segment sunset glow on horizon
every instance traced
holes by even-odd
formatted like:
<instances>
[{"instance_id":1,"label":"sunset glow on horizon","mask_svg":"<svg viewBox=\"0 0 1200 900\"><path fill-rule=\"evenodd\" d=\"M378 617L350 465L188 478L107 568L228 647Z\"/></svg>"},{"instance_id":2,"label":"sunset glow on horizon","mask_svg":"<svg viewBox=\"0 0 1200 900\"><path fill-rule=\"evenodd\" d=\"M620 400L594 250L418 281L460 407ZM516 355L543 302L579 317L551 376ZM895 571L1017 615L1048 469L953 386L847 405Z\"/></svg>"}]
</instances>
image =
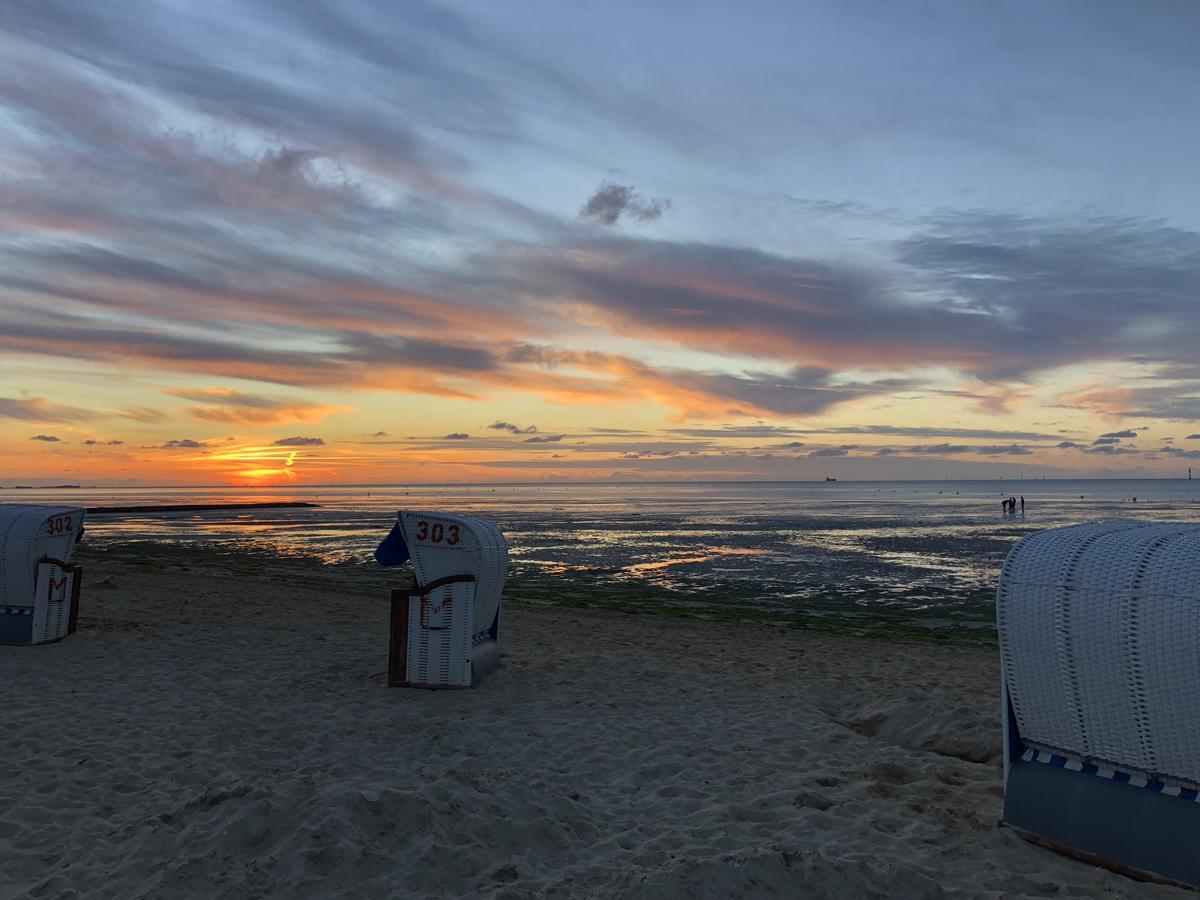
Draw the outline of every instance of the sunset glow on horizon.
<instances>
[{"instance_id":1,"label":"sunset glow on horizon","mask_svg":"<svg viewBox=\"0 0 1200 900\"><path fill-rule=\"evenodd\" d=\"M1194 57L1186 26L1118 4L765 4L757 12L720 4L493 5L473 3L197 4L168 2L90 5L16 0L0 23L0 486L70 483L274 485L544 481L868 479L1116 476L1183 477L1200 452L1200 207L1193 203ZM1177 6L1178 17L1200 20L1200 8Z\"/></svg>"}]
</instances>

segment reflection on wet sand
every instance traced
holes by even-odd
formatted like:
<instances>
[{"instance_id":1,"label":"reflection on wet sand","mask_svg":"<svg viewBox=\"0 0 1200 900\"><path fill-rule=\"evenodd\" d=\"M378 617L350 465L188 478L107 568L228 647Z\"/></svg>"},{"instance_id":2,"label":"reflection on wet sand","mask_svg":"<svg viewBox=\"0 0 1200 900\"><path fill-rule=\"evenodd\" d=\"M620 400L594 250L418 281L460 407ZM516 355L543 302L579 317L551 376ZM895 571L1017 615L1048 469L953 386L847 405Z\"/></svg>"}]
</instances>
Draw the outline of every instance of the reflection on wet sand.
<instances>
[{"instance_id":1,"label":"reflection on wet sand","mask_svg":"<svg viewBox=\"0 0 1200 900\"><path fill-rule=\"evenodd\" d=\"M649 562L633 564L623 567L623 572L632 575L643 575L647 573L676 566L708 563L720 557L737 556L752 556L765 555L768 551L762 549L725 547L723 548L713 548L704 554L675 557Z\"/></svg>"}]
</instances>

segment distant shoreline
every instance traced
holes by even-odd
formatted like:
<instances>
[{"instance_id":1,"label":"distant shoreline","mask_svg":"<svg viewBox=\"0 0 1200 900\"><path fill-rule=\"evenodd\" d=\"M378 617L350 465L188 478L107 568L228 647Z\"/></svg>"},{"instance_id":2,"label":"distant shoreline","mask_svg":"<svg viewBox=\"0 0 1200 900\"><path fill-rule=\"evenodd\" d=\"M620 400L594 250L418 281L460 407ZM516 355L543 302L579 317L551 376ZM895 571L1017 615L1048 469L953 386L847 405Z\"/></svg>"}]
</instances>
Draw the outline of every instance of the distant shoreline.
<instances>
[{"instance_id":1,"label":"distant shoreline","mask_svg":"<svg viewBox=\"0 0 1200 900\"><path fill-rule=\"evenodd\" d=\"M226 511L233 510L248 510L282 508L317 508L320 504L300 501L280 501L278 502L221 503L149 505L89 507L86 512L93 515L104 514L129 513Z\"/></svg>"}]
</instances>

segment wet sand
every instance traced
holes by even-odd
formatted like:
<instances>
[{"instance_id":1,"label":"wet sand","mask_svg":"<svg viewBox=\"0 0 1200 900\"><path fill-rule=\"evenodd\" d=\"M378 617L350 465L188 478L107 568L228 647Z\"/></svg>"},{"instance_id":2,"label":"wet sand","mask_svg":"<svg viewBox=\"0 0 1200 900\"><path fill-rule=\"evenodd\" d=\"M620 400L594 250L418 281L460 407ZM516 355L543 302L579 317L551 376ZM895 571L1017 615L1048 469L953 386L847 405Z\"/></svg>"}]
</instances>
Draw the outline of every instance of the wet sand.
<instances>
[{"instance_id":1,"label":"wet sand","mask_svg":"<svg viewBox=\"0 0 1200 900\"><path fill-rule=\"evenodd\" d=\"M334 568L267 577L253 563L200 555L187 564L88 560L79 633L57 646L0 649L5 764L0 774L0 897L633 897L831 897L1192 896L1176 889L1143 885L1028 844L996 824L1001 806L995 651L744 625L550 608L509 599L502 620L503 667L475 691L429 692L385 687L388 597L382 588L351 584Z\"/></svg>"}]
</instances>

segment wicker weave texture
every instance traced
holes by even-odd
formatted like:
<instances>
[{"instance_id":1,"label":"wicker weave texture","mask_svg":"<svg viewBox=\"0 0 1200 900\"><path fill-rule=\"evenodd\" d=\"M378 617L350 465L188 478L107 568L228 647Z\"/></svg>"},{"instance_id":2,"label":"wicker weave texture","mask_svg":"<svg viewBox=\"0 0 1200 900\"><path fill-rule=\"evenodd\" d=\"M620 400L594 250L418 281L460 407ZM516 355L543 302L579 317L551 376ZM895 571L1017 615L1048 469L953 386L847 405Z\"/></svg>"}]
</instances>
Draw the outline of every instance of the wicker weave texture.
<instances>
[{"instance_id":1,"label":"wicker weave texture","mask_svg":"<svg viewBox=\"0 0 1200 900\"><path fill-rule=\"evenodd\" d=\"M997 591L997 618L1003 675L1022 740L1028 745L1187 784L1200 783L1200 729L1193 714L1200 690L1200 526L1172 523L1101 522L1041 532L1025 538L1010 553L1003 567Z\"/></svg>"},{"instance_id":2,"label":"wicker weave texture","mask_svg":"<svg viewBox=\"0 0 1200 900\"><path fill-rule=\"evenodd\" d=\"M477 587L475 583L457 582L434 589L432 597L411 597L409 607L409 641L407 661L407 680L416 685L469 687L472 682L470 619ZM441 613L435 626L431 616L423 622L422 605L431 602L440 606Z\"/></svg>"},{"instance_id":3,"label":"wicker weave texture","mask_svg":"<svg viewBox=\"0 0 1200 900\"><path fill-rule=\"evenodd\" d=\"M85 511L77 507L18 504L2 504L0 508L0 604L26 605L33 602L38 564L43 557L50 557L69 564L82 529Z\"/></svg>"},{"instance_id":4,"label":"wicker weave texture","mask_svg":"<svg viewBox=\"0 0 1200 900\"><path fill-rule=\"evenodd\" d=\"M479 635L491 628L499 608L507 570L507 544L501 532L491 523L481 519L428 511L400 510L398 517L412 560L417 580L423 585L448 576L470 574L476 578L473 604L472 635Z\"/></svg>"}]
</instances>

